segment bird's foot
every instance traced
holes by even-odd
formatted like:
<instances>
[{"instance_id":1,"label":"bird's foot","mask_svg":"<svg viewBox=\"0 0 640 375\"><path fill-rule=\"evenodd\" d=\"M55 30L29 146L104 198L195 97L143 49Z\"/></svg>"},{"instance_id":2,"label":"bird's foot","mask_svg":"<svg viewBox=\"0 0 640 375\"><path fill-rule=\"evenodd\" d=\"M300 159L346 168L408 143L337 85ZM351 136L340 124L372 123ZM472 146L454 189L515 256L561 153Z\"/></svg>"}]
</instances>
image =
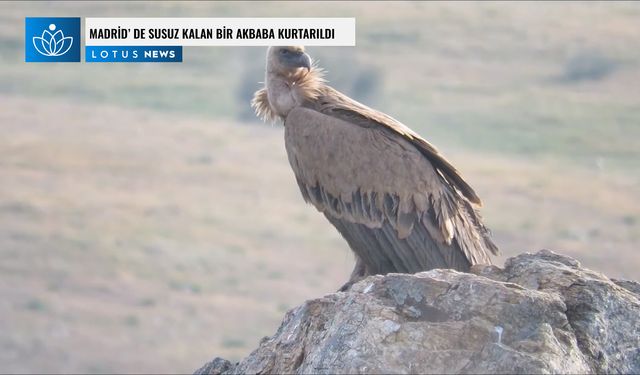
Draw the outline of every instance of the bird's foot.
<instances>
[{"instance_id":1,"label":"bird's foot","mask_svg":"<svg viewBox=\"0 0 640 375\"><path fill-rule=\"evenodd\" d=\"M367 276L359 276L357 277L353 277L340 287L337 291L340 292L345 292L351 288L351 286L360 281L364 279Z\"/></svg>"}]
</instances>

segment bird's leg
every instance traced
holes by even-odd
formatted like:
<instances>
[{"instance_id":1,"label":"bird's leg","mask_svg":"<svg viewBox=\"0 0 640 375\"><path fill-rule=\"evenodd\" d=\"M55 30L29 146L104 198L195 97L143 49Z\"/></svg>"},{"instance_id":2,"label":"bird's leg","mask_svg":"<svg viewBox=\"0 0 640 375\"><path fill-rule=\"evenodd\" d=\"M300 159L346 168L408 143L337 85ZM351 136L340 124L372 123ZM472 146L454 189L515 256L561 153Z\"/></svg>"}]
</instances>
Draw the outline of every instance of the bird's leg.
<instances>
[{"instance_id":1,"label":"bird's leg","mask_svg":"<svg viewBox=\"0 0 640 375\"><path fill-rule=\"evenodd\" d=\"M362 259L356 255L356 263L348 281L337 290L340 291L345 291L349 289L352 285L366 277L368 274L366 266Z\"/></svg>"}]
</instances>

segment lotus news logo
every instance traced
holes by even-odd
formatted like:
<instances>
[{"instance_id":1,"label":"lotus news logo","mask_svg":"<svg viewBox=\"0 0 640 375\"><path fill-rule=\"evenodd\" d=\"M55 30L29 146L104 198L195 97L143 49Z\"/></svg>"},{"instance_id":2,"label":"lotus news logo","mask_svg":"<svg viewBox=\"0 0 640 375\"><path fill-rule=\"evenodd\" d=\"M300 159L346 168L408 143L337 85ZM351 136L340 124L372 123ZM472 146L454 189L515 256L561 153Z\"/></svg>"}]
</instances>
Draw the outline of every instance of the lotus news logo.
<instances>
[{"instance_id":1,"label":"lotus news logo","mask_svg":"<svg viewBox=\"0 0 640 375\"><path fill-rule=\"evenodd\" d=\"M80 18L61 18L27 17L25 20L25 62L80 62Z\"/></svg>"},{"instance_id":2,"label":"lotus news logo","mask_svg":"<svg viewBox=\"0 0 640 375\"><path fill-rule=\"evenodd\" d=\"M62 30L56 30L56 25L52 23L49 27L50 32L46 30L43 31L42 36L38 37L33 37L33 43L35 48L41 55L48 56L62 56L68 52L73 44L73 37L65 37ZM50 33L55 31L55 33Z\"/></svg>"}]
</instances>

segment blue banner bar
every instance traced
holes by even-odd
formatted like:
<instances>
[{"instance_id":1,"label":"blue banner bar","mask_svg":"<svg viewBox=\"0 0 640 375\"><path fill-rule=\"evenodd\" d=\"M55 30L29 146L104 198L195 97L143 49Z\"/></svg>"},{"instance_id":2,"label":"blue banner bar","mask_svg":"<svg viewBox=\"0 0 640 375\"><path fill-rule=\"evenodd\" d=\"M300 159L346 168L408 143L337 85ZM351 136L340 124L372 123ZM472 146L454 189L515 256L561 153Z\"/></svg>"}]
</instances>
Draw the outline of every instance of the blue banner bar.
<instances>
[{"instance_id":1,"label":"blue banner bar","mask_svg":"<svg viewBox=\"0 0 640 375\"><path fill-rule=\"evenodd\" d=\"M182 62L182 46L85 46L85 61L88 62L177 62Z\"/></svg>"}]
</instances>

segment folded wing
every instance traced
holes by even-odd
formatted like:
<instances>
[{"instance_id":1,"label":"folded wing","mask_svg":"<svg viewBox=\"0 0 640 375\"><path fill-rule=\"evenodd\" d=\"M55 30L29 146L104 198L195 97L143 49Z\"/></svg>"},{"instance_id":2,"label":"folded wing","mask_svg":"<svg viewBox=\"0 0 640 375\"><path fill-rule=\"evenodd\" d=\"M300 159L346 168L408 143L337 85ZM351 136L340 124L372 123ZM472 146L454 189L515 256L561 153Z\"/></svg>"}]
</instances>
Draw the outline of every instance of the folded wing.
<instances>
[{"instance_id":1,"label":"folded wing","mask_svg":"<svg viewBox=\"0 0 640 375\"><path fill-rule=\"evenodd\" d=\"M471 264L490 263L489 253L498 252L471 203L479 199L454 168L430 145L407 127L383 114L363 107L371 113L341 103L334 98L320 99L316 103L291 110L285 121L285 134L288 157L305 200L321 211L346 239L350 246L367 265L369 273L414 272L434 268L452 268L466 271Z\"/></svg>"}]
</instances>

